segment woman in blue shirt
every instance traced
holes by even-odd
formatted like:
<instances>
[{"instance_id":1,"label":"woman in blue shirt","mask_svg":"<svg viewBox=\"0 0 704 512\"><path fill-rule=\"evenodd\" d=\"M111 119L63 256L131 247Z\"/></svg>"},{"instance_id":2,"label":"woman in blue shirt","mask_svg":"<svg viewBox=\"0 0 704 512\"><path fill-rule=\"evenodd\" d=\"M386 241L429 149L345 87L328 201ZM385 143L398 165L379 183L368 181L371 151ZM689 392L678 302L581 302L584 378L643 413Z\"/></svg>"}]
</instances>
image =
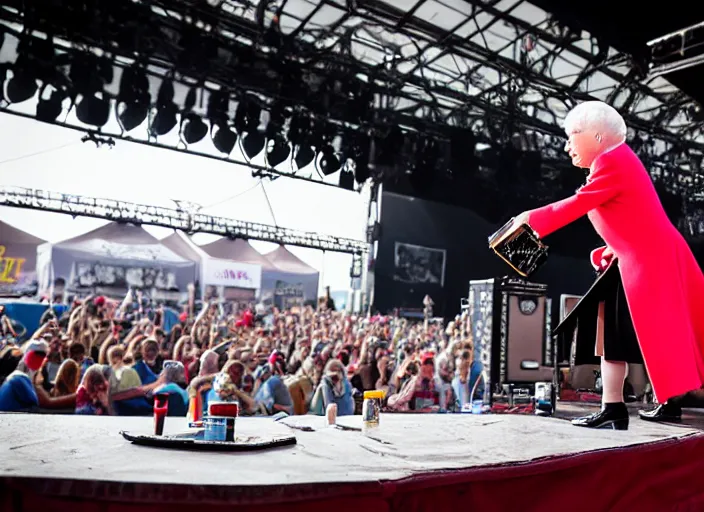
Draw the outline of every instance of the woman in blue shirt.
<instances>
[{"instance_id":1,"label":"woman in blue shirt","mask_svg":"<svg viewBox=\"0 0 704 512\"><path fill-rule=\"evenodd\" d=\"M324 374L312 401L311 410L313 414L323 415L328 405L333 403L337 405L337 416L353 415L355 407L351 384L347 378L344 366L339 360L333 359L326 364Z\"/></svg>"}]
</instances>

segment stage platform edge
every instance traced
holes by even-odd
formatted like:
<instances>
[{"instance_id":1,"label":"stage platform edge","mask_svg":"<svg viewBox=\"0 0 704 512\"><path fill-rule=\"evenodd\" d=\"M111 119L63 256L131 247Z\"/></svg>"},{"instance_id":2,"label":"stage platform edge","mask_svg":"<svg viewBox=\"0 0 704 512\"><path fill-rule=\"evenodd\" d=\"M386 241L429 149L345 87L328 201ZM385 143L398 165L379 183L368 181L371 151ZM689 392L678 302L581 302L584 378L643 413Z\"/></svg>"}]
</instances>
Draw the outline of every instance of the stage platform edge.
<instances>
[{"instance_id":1,"label":"stage platform edge","mask_svg":"<svg viewBox=\"0 0 704 512\"><path fill-rule=\"evenodd\" d=\"M149 431L151 418L114 418L1 414L0 423L0 510L11 512L67 510L86 512L168 511L179 512L207 505L209 511L219 512L229 510L306 512L327 511L454 511L476 506L484 511L609 510L704 510L704 495L698 480L704 469L704 435L697 429L648 423L632 417L630 431L600 431L578 428L561 419L506 415L384 415L381 429L369 437L355 431L326 428L321 417L294 417L284 420L293 426L313 428L313 433L294 429L298 444L261 453L215 453L183 452L132 445L120 436L121 429ZM291 433L287 426L265 419L241 418L238 422L239 433ZM167 431L185 431L185 420L169 417ZM360 426L360 417L347 417L339 421L352 428Z\"/></svg>"}]
</instances>

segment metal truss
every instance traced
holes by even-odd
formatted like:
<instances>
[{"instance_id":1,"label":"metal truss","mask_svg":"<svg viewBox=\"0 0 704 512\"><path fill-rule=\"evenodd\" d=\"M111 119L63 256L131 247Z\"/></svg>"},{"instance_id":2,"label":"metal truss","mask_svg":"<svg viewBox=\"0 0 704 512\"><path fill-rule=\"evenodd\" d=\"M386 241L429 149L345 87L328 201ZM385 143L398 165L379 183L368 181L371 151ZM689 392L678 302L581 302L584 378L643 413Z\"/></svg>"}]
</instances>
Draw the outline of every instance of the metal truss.
<instances>
[{"instance_id":1,"label":"metal truss","mask_svg":"<svg viewBox=\"0 0 704 512\"><path fill-rule=\"evenodd\" d=\"M181 231L189 234L204 233L219 235L224 237L257 240L335 252L362 254L368 250L367 244L361 241L261 224L190 212L182 208L173 209L106 199L96 198L15 187L0 187L0 206L5 206L67 214L74 217L83 216L133 224L158 226Z\"/></svg>"},{"instance_id":2,"label":"metal truss","mask_svg":"<svg viewBox=\"0 0 704 512\"><path fill-rule=\"evenodd\" d=\"M704 137L698 105L662 78L647 78L647 64L635 62L585 33L573 31L527 0L260 0L136 0L113 2L67 2L56 0L8 0L0 11L0 19L9 31L51 34L61 54L90 51L109 56L117 66L126 67L138 61L155 77L171 77L184 84L210 90L229 89L233 102L249 96L268 107L280 101L341 129L345 127L371 134L382 133L393 125L443 138L449 126L472 129L477 141L500 147L521 138L521 149L540 151L545 161L565 162L561 151L564 136L559 124L574 102L596 98L613 104L624 116L637 146L646 159L670 167L673 175L684 174L680 181L694 184L704 150Z\"/></svg>"},{"instance_id":3,"label":"metal truss","mask_svg":"<svg viewBox=\"0 0 704 512\"><path fill-rule=\"evenodd\" d=\"M690 68L704 63L704 22L702 22L663 36L648 42L652 56L650 75L654 77Z\"/></svg>"}]
</instances>

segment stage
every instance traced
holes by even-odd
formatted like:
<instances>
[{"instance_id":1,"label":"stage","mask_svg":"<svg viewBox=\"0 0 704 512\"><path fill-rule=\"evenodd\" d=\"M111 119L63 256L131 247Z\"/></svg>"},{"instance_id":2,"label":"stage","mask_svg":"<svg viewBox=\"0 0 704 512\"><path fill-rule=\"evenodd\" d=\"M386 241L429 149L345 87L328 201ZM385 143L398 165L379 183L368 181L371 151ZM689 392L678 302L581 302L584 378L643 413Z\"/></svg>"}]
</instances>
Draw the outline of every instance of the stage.
<instances>
[{"instance_id":1,"label":"stage","mask_svg":"<svg viewBox=\"0 0 704 512\"><path fill-rule=\"evenodd\" d=\"M321 417L304 416L282 420L295 428L298 445L251 453L213 453L169 450L132 445L119 434L121 430L150 432L151 418L99 417L0 414L0 510L10 512L67 510L85 512L124 512L131 511L186 512L208 505L208 510L217 512L229 510L305 512L329 511L453 511L475 508L484 511L629 511L704 510L704 493L699 482L704 471L704 434L692 427L651 424L633 417L628 432L576 428L563 419L512 415L445 415L385 414L381 428L371 437L360 433L361 417L339 418L348 429L326 428ZM291 434L291 428L266 418L238 419L237 434ZM185 431L185 419L167 418L166 432Z\"/></svg>"}]
</instances>

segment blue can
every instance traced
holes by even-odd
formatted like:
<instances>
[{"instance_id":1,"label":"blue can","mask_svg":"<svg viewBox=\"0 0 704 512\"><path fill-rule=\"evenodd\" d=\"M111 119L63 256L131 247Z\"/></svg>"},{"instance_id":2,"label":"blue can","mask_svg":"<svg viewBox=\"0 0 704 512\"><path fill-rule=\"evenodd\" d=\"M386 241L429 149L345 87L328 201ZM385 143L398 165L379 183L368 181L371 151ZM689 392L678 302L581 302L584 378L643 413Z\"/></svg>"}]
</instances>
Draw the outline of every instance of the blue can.
<instances>
[{"instance_id":1,"label":"blue can","mask_svg":"<svg viewBox=\"0 0 704 512\"><path fill-rule=\"evenodd\" d=\"M483 400L476 400L472 401L472 414L482 414L483 412Z\"/></svg>"},{"instance_id":2,"label":"blue can","mask_svg":"<svg viewBox=\"0 0 704 512\"><path fill-rule=\"evenodd\" d=\"M203 419L204 433L204 441L229 442L234 442L234 436L235 418L229 417L207 416Z\"/></svg>"}]
</instances>

